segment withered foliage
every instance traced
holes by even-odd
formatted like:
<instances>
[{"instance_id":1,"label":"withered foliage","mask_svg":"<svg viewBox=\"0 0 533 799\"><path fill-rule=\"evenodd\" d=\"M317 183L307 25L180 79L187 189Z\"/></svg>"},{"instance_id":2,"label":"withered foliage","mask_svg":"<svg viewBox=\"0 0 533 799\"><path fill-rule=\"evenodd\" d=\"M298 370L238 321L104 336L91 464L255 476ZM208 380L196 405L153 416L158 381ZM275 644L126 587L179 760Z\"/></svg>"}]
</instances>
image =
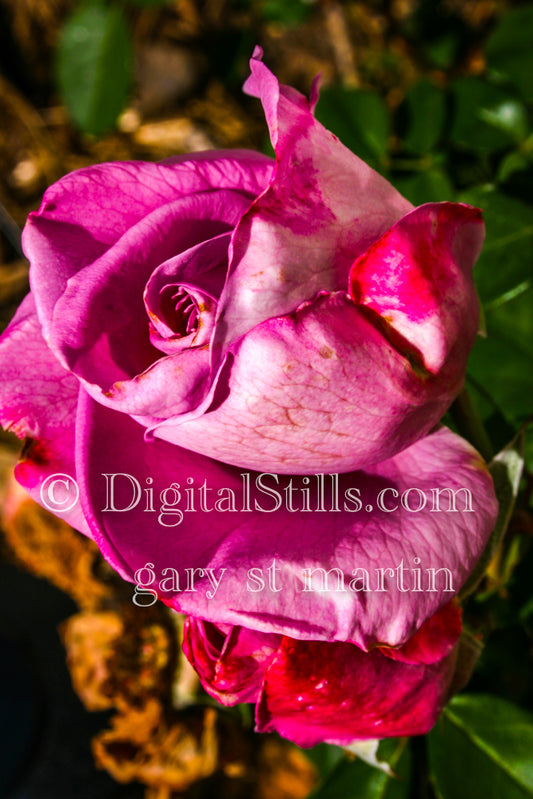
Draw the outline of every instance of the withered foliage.
<instances>
[{"instance_id":1,"label":"withered foliage","mask_svg":"<svg viewBox=\"0 0 533 799\"><path fill-rule=\"evenodd\" d=\"M4 498L2 515L3 529L6 539L18 562L34 575L45 578L73 598L80 608L89 610L99 607L112 597L112 585L97 577L96 572L100 569L103 573L111 574L106 567L102 568L101 557L95 544L70 528L67 524L29 499L25 491L12 479L8 483ZM11 468L16 460L12 459Z\"/></svg>"},{"instance_id":2,"label":"withered foliage","mask_svg":"<svg viewBox=\"0 0 533 799\"><path fill-rule=\"evenodd\" d=\"M93 543L36 504L9 478L5 480L2 524L11 558L35 575L49 580L75 600L81 610L59 626L74 689L88 711L115 710L108 728L101 731L93 740L94 763L120 782L138 781L146 786L145 799L173 799L184 796L191 785L205 785L206 797L214 790L221 799L304 799L317 781L317 773L309 761L289 743L251 735L237 714L224 713L204 702L197 677L180 652L181 618L158 604L146 609L132 605L130 588L110 571ZM6 477L14 465L14 454L3 449L2 472Z\"/></svg>"}]
</instances>

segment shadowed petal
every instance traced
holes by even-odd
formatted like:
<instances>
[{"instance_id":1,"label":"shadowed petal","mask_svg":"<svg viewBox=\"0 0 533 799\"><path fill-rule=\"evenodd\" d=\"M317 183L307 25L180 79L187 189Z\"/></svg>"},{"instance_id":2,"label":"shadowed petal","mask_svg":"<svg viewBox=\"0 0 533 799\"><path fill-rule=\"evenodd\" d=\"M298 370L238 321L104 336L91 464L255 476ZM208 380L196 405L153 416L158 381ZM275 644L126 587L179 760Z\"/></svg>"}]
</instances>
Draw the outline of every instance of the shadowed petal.
<instances>
[{"instance_id":1,"label":"shadowed petal","mask_svg":"<svg viewBox=\"0 0 533 799\"><path fill-rule=\"evenodd\" d=\"M497 514L491 478L479 456L467 443L444 428L426 437L399 455L368 470L335 476L295 477L247 473L158 440L144 442L142 428L126 416L117 414L85 397L80 399L77 467L83 506L95 538L111 564L132 582L136 571L152 562L156 589L165 568L175 568L185 578L185 569L197 569L193 590L158 590L165 602L177 609L219 624L238 624L266 632L283 633L298 638L353 641L365 649L376 645L401 646L460 589L483 549ZM138 503L127 512L104 511L107 501L104 473L132 475L138 482ZM116 478L117 508L126 508L136 496L132 481L125 476ZM441 510L435 513L433 491L444 488L456 492L457 509L447 511L447 490L440 496ZM257 568L264 584L259 591L249 571ZM153 490L153 509L146 510L146 486ZM465 509L465 494L471 498L472 510ZM407 508L400 501L408 490ZM160 492L174 485L166 495Z\"/></svg>"},{"instance_id":2,"label":"shadowed petal","mask_svg":"<svg viewBox=\"0 0 533 799\"><path fill-rule=\"evenodd\" d=\"M228 189L240 191L252 199L267 185L272 169L272 160L255 152L234 150L201 153L173 158L161 163L135 162L119 162L94 165L67 175L47 190L40 209L30 217L23 233L24 250L32 265L32 287L36 293L37 308L47 339L50 333L54 306L65 290L68 279L99 258L129 230L155 211L183 198L215 190Z\"/></svg>"},{"instance_id":3,"label":"shadowed petal","mask_svg":"<svg viewBox=\"0 0 533 799\"><path fill-rule=\"evenodd\" d=\"M221 703L227 705L245 702L255 702L259 697L266 667L274 655L281 641L281 635L262 633L242 627L232 627L218 628L214 625L189 616L185 623L184 640L183 645L185 654L199 675L205 689Z\"/></svg>"},{"instance_id":4,"label":"shadowed petal","mask_svg":"<svg viewBox=\"0 0 533 799\"><path fill-rule=\"evenodd\" d=\"M398 648L381 648L382 653L394 660L410 663L423 663L428 664L436 662L450 653L458 641L462 628L462 610L456 602L450 602L439 610L435 615L428 619L414 635L402 646Z\"/></svg>"},{"instance_id":5,"label":"shadowed petal","mask_svg":"<svg viewBox=\"0 0 533 799\"><path fill-rule=\"evenodd\" d=\"M103 402L115 382L129 379L141 373L162 355L149 341L149 323L143 301L144 288L152 273L164 262L181 252L230 230L250 203L249 198L237 192L226 190L202 193L176 200L155 210L130 229L100 257L71 277L62 295L55 303L50 331L50 346L68 369L73 371L86 382L88 390Z\"/></svg>"}]
</instances>

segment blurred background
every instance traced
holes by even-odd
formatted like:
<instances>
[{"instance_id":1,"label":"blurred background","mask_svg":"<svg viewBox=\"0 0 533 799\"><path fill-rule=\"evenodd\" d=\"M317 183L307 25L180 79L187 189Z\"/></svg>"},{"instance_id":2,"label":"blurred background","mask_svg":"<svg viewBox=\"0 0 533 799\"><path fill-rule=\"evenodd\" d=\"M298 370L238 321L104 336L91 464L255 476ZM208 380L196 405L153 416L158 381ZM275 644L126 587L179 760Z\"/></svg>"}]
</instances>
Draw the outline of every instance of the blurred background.
<instances>
[{"instance_id":1,"label":"blurred background","mask_svg":"<svg viewBox=\"0 0 533 799\"><path fill-rule=\"evenodd\" d=\"M458 404L447 420L490 458L511 440L533 411L533 113L533 3L508 0L121 0L0 0L0 324L4 328L28 288L28 266L20 248L20 232L29 211L38 207L45 188L67 172L99 161L133 159L155 160L202 149L245 147L271 152L260 104L240 91L255 44L263 46L266 62L281 80L308 94L315 75L322 74L322 90L317 115L346 145L384 175L415 204L449 199L469 202L484 209L488 240L476 270L485 328L472 353L467 383L469 408ZM10 478L19 443L2 433L0 463L5 505L0 565L3 594L1 614L0 796L17 799L224 797L267 799L304 799L341 758L335 747L320 748L310 756L275 738L254 735L248 708L221 711L198 693L198 686L179 655L179 624L158 607L151 614L131 615L131 598L87 542L14 494ZM503 545L466 611L468 627L486 643L470 690L488 692L533 712L532 487L533 447L531 435L526 440L526 469L515 511ZM324 797L399 797L461 799L434 761L435 776L427 782L427 753L417 743L403 761L404 782L376 792L352 787L369 779L362 763ZM493 796L489 771L468 798Z\"/></svg>"}]
</instances>

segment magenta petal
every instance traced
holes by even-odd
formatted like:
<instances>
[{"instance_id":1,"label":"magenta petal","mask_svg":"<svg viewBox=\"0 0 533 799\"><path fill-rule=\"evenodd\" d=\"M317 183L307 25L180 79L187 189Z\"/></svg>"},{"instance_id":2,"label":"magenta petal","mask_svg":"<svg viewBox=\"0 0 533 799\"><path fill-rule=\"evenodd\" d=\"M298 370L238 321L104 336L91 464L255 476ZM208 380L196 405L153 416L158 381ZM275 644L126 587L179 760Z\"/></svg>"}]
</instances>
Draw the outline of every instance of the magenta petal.
<instances>
[{"instance_id":1,"label":"magenta petal","mask_svg":"<svg viewBox=\"0 0 533 799\"><path fill-rule=\"evenodd\" d=\"M243 702L255 702L260 694L265 671L281 641L281 635L261 633L241 627L231 627L220 629L214 625L196 618L188 617L185 624L184 640L183 645L185 654L197 672L206 691L224 705L230 705Z\"/></svg>"},{"instance_id":2,"label":"magenta petal","mask_svg":"<svg viewBox=\"0 0 533 799\"><path fill-rule=\"evenodd\" d=\"M252 330L231 348L229 360L218 381L219 396L204 415L169 419L153 427L151 431L155 436L226 462L261 471L307 474L324 471L348 472L385 460L423 436L438 422L454 398L459 386L444 376L424 376L412 368L410 361L390 343L343 291L332 295L324 294L289 316L268 320Z\"/></svg>"},{"instance_id":3,"label":"magenta petal","mask_svg":"<svg viewBox=\"0 0 533 799\"><path fill-rule=\"evenodd\" d=\"M266 632L283 633L298 638L353 641L365 649L377 645L401 646L460 589L483 550L496 518L496 503L491 479L478 454L462 439L443 428L368 471L339 475L338 480L327 475L308 478L247 473L158 440L144 442L142 428L126 416L118 414L81 395L77 465L82 502L96 541L112 565L127 579L134 581L136 572L151 562L154 586L167 605L218 624L238 624ZM138 503L126 512L106 511L106 474L131 474L139 483ZM445 487L470 491L473 512L463 510L463 491L457 496L457 510L446 511L446 491L441 499L441 511L433 512L432 490ZM117 508L126 508L134 496L130 478L117 478ZM178 570L179 586L168 581L168 569ZM309 489L309 511L302 509L303 487ZM145 511L148 487L153 491L153 508ZM292 510L286 505L292 490L295 504ZM405 501L412 511L402 506L401 497L412 488ZM187 570L196 569L192 588ZM421 495L428 503L418 513ZM176 505L161 512L162 502ZM324 583L326 576L320 569L333 571ZM201 486L206 491L202 509ZM243 489L249 480L250 496ZM382 510L376 506L381 494ZM261 479L264 490L256 487Z\"/></svg>"},{"instance_id":4,"label":"magenta petal","mask_svg":"<svg viewBox=\"0 0 533 799\"><path fill-rule=\"evenodd\" d=\"M245 91L261 98L277 156L276 170L267 191L259 197L239 223L233 238L233 254L228 282L222 299L221 322L217 344L224 349L253 327L268 318L292 312L303 302L310 299L319 291L346 290L351 262L412 207L389 183L345 147L312 116L312 107L303 96L291 88L279 85L277 79L257 57L250 61L252 75L245 85Z\"/></svg>"},{"instance_id":5,"label":"magenta petal","mask_svg":"<svg viewBox=\"0 0 533 799\"><path fill-rule=\"evenodd\" d=\"M458 640L462 630L462 608L454 601L444 606L424 623L416 633L402 646L398 648L381 647L382 653L394 660L410 663L429 664L439 661L453 650Z\"/></svg>"},{"instance_id":6,"label":"magenta petal","mask_svg":"<svg viewBox=\"0 0 533 799\"><path fill-rule=\"evenodd\" d=\"M213 328L216 311L216 300L226 272L229 234L222 234L187 249L179 255L164 262L154 270L146 285L144 299L148 316L141 315L143 334L146 338L150 320L150 337L152 344L169 357L160 357L146 369L130 379L117 380L103 393L96 386L87 386L87 390L101 403L132 415L148 427L163 419L192 411L203 401L210 388L210 353L208 345ZM168 325L170 314L164 317L162 295L168 288L172 297L178 290L183 292L190 303L195 302L197 311L196 325L190 335L179 336Z\"/></svg>"},{"instance_id":7,"label":"magenta petal","mask_svg":"<svg viewBox=\"0 0 533 799\"><path fill-rule=\"evenodd\" d=\"M424 734L433 726L446 700L455 664L456 651L432 666L395 663L377 650L366 654L351 644L295 641L284 637L281 647L267 670L261 699L257 708L257 730L261 732L277 732L301 746L309 747L324 741L342 746L359 739L374 739L392 736L407 736Z\"/></svg>"},{"instance_id":8,"label":"magenta petal","mask_svg":"<svg viewBox=\"0 0 533 799\"><path fill-rule=\"evenodd\" d=\"M227 257L230 234L226 233L198 244L163 263L154 270L147 283L144 294L145 307L150 320L151 331L150 335L153 345L169 354L189 348L210 344L216 316L217 301L224 284L227 268ZM185 318L179 305L189 316Z\"/></svg>"},{"instance_id":9,"label":"magenta petal","mask_svg":"<svg viewBox=\"0 0 533 799\"><path fill-rule=\"evenodd\" d=\"M54 307L50 328L50 346L67 367L84 380L88 389L100 401L106 401L106 395L115 382L129 379L142 372L162 354L150 345L148 320L143 303L143 292L150 275L161 263L209 238L215 237L230 230L250 203L249 199L238 192L226 190L201 193L171 202L154 211L130 229L98 259L72 276ZM39 269L34 270L35 260L32 265L37 294L44 291L38 280Z\"/></svg>"},{"instance_id":10,"label":"magenta petal","mask_svg":"<svg viewBox=\"0 0 533 799\"><path fill-rule=\"evenodd\" d=\"M98 164L69 174L48 189L38 212L31 214L23 234L24 251L32 263L32 288L38 288L37 307L47 337L55 304L63 293L68 280L81 269L98 259L129 230L155 211L181 198L215 190L228 189L240 191L251 199L261 192L268 182L272 169L272 161L258 153L235 150L202 153L170 159L163 163L125 162Z\"/></svg>"},{"instance_id":11,"label":"magenta petal","mask_svg":"<svg viewBox=\"0 0 533 799\"><path fill-rule=\"evenodd\" d=\"M427 370L434 374L445 366L449 380L461 380L464 374L467 356L475 340L478 321L477 301L471 271L481 250L484 238L484 227L479 209L456 203L433 203L418 207L403 218L353 264L350 275L350 289L354 300L377 314L378 324L385 324L405 339L413 354L419 357Z\"/></svg>"},{"instance_id":12,"label":"magenta petal","mask_svg":"<svg viewBox=\"0 0 533 799\"><path fill-rule=\"evenodd\" d=\"M20 438L26 439L26 446L14 473L18 481L36 501L42 503L41 488L46 480L51 492L49 505L67 522L86 534L90 534L78 502L68 510L63 509L71 504L69 497L60 495L65 486L57 483L56 489L46 479L58 474L65 475L60 481L75 477L74 460L74 433L79 384L76 378L63 369L43 340L40 324L36 314L33 295L29 294L22 303L0 341L0 423ZM59 504L53 503L55 496Z\"/></svg>"}]
</instances>

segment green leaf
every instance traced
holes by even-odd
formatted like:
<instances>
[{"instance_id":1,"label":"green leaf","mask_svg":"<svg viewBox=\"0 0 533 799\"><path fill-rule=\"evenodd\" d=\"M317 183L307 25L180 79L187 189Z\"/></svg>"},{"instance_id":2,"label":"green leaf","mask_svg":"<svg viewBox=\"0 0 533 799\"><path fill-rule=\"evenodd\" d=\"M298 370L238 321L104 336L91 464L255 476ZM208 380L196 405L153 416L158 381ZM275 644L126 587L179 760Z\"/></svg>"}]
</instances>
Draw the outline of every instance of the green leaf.
<instances>
[{"instance_id":1,"label":"green leaf","mask_svg":"<svg viewBox=\"0 0 533 799\"><path fill-rule=\"evenodd\" d=\"M167 5L173 1L171 0L128 0L128 3L132 4L136 6L147 7L156 6Z\"/></svg>"},{"instance_id":2,"label":"green leaf","mask_svg":"<svg viewBox=\"0 0 533 799\"><path fill-rule=\"evenodd\" d=\"M396 188L411 202L416 206L429 202L437 202L445 200L454 200L455 190L447 174L441 167L435 165L413 175L397 177L393 181Z\"/></svg>"},{"instance_id":3,"label":"green leaf","mask_svg":"<svg viewBox=\"0 0 533 799\"><path fill-rule=\"evenodd\" d=\"M444 92L427 79L423 79L414 85L407 94L405 101L405 106L409 119L408 133L403 140L404 146L411 151L421 153L426 153L434 148L440 140L446 115L446 101Z\"/></svg>"},{"instance_id":4,"label":"green leaf","mask_svg":"<svg viewBox=\"0 0 533 799\"><path fill-rule=\"evenodd\" d=\"M498 172L498 182L504 182L510 178L515 173L524 171L530 167L530 159L520 151L514 151L505 156L501 163Z\"/></svg>"},{"instance_id":5,"label":"green leaf","mask_svg":"<svg viewBox=\"0 0 533 799\"><path fill-rule=\"evenodd\" d=\"M390 128L390 118L387 106L380 96L371 92L340 86L332 86L322 89L316 115L320 122L337 136L347 147L372 166L383 169L387 165L388 143Z\"/></svg>"},{"instance_id":6,"label":"green leaf","mask_svg":"<svg viewBox=\"0 0 533 799\"><path fill-rule=\"evenodd\" d=\"M527 131L527 117L525 109L519 101L509 96L508 92L502 88L494 85L481 78L470 76L455 80L451 87L454 106L453 119L449 138L451 143L457 147L483 153L490 153L513 145L525 138Z\"/></svg>"},{"instance_id":7,"label":"green leaf","mask_svg":"<svg viewBox=\"0 0 533 799\"><path fill-rule=\"evenodd\" d=\"M343 758L337 766L317 789L310 795L309 799L373 799L408 799L410 761L405 739L384 739L379 746L379 758L389 763L397 776L389 776L384 772L368 764L361 759L353 760Z\"/></svg>"},{"instance_id":8,"label":"green leaf","mask_svg":"<svg viewBox=\"0 0 533 799\"><path fill-rule=\"evenodd\" d=\"M431 769L438 793L444 799L524 799L533 795L533 716L499 697L483 695L462 695L454 698L429 736L429 754Z\"/></svg>"},{"instance_id":9,"label":"green leaf","mask_svg":"<svg viewBox=\"0 0 533 799\"><path fill-rule=\"evenodd\" d=\"M486 238L481 255L474 269L474 277L479 294L487 312L511 300L527 289L533 279L533 207L499 192L492 187L471 190L461 195L460 200L483 209L486 231Z\"/></svg>"},{"instance_id":10,"label":"green leaf","mask_svg":"<svg viewBox=\"0 0 533 799\"><path fill-rule=\"evenodd\" d=\"M524 203L493 190L477 190L466 193L461 199L483 208L487 232L487 238L480 258L474 270L475 279L485 310L486 338L478 338L470 355L468 373L477 390L491 398L496 409L511 426L523 423L531 413L531 397L533 393L533 315L531 311L533 303L533 209Z\"/></svg>"},{"instance_id":11,"label":"green leaf","mask_svg":"<svg viewBox=\"0 0 533 799\"><path fill-rule=\"evenodd\" d=\"M529 471L533 473L533 424L530 424L526 430L525 439L525 443L524 454L526 467ZM530 496L530 507L533 507L533 496ZM533 603L533 596L532 601Z\"/></svg>"},{"instance_id":12,"label":"green leaf","mask_svg":"<svg viewBox=\"0 0 533 799\"><path fill-rule=\"evenodd\" d=\"M533 102L533 85L531 78L533 71L533 10L531 6L526 5L510 11L504 15L489 40L486 49L486 53L489 67L518 87L525 99Z\"/></svg>"},{"instance_id":13,"label":"green leaf","mask_svg":"<svg viewBox=\"0 0 533 799\"><path fill-rule=\"evenodd\" d=\"M59 87L67 109L73 120L83 131L96 135L101 135L113 126L127 100L132 78L132 52L129 32L121 10L116 6L107 6L100 2L92 2L81 6L69 17L62 31L57 54L57 71Z\"/></svg>"},{"instance_id":14,"label":"green leaf","mask_svg":"<svg viewBox=\"0 0 533 799\"><path fill-rule=\"evenodd\" d=\"M524 465L524 435L520 434L516 441L512 442L494 457L489 465L489 470L493 479L496 495L499 505L499 512L495 527L483 552L473 571L459 594L462 600L473 592L482 578L488 566L502 542L512 514L519 488Z\"/></svg>"},{"instance_id":15,"label":"green leaf","mask_svg":"<svg viewBox=\"0 0 533 799\"><path fill-rule=\"evenodd\" d=\"M422 46L426 56L435 67L445 70L451 68L454 62L457 58L459 43L457 38L453 31L450 31Z\"/></svg>"},{"instance_id":16,"label":"green leaf","mask_svg":"<svg viewBox=\"0 0 533 799\"><path fill-rule=\"evenodd\" d=\"M498 129L507 134L518 143L522 142L526 139L528 132L528 122L526 109L522 103L512 98L508 98L508 100L500 103L491 108L480 108L479 115L482 120L494 128Z\"/></svg>"},{"instance_id":17,"label":"green leaf","mask_svg":"<svg viewBox=\"0 0 533 799\"><path fill-rule=\"evenodd\" d=\"M486 316L487 328L487 338L477 340L469 358L469 373L475 384L494 400L496 406L511 425L515 426L524 422L531 415L531 398L533 394L533 315L531 311L533 304L533 288L531 284L527 289L504 304L487 312Z\"/></svg>"},{"instance_id":18,"label":"green leaf","mask_svg":"<svg viewBox=\"0 0 533 799\"><path fill-rule=\"evenodd\" d=\"M310 14L312 9L311 3L300 0L264 0L260 6L261 14L264 19L279 23L286 26L293 26L303 23Z\"/></svg>"},{"instance_id":19,"label":"green leaf","mask_svg":"<svg viewBox=\"0 0 533 799\"><path fill-rule=\"evenodd\" d=\"M323 779L336 767L343 758L344 753L341 747L324 743L316 746L310 749L302 750L304 754L316 767L319 773Z\"/></svg>"},{"instance_id":20,"label":"green leaf","mask_svg":"<svg viewBox=\"0 0 533 799\"><path fill-rule=\"evenodd\" d=\"M380 770L388 776L392 776L392 772L389 763L383 758L378 756L378 751L381 743L380 739L364 739L366 740L355 741L346 747L346 751L356 756L372 767Z\"/></svg>"}]
</instances>

